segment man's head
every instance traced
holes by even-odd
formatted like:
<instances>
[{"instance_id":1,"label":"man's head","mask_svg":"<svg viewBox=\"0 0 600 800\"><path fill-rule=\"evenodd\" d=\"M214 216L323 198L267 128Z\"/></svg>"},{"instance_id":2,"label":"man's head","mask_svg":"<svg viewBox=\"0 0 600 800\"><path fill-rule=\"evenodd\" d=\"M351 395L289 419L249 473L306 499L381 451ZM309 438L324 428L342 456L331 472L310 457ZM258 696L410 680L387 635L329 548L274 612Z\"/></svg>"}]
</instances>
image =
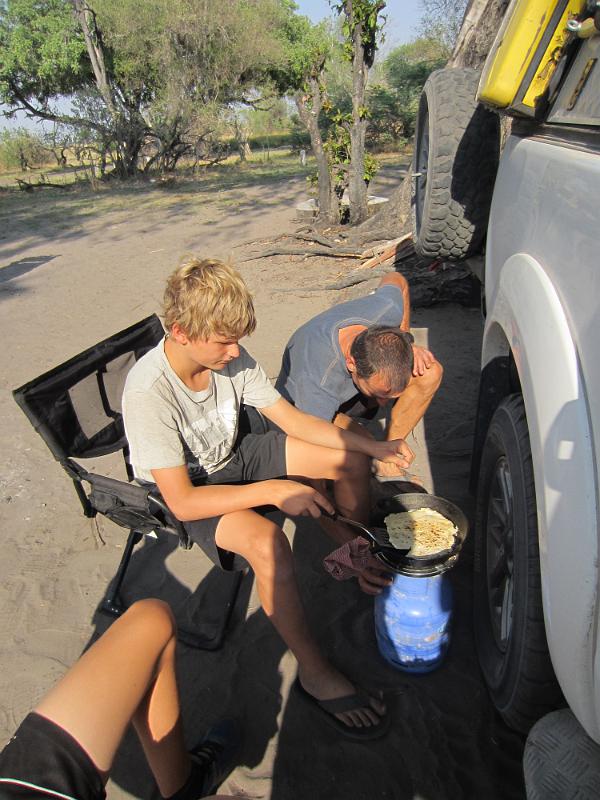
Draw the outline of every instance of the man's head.
<instances>
[{"instance_id":1,"label":"man's head","mask_svg":"<svg viewBox=\"0 0 600 800\"><path fill-rule=\"evenodd\" d=\"M397 397L404 391L411 378L413 366L413 350L409 337L397 328L381 326L372 326L358 334L351 344L350 353L346 360L347 367L358 390L366 396L377 398L381 403Z\"/></svg>"}]
</instances>

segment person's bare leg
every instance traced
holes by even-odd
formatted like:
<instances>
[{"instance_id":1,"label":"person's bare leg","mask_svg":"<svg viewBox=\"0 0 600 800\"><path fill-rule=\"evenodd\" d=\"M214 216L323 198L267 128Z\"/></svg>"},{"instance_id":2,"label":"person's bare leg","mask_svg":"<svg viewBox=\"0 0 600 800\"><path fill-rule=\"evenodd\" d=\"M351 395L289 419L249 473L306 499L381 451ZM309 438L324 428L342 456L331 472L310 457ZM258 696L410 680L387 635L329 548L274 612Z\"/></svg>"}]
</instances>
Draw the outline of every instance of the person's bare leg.
<instances>
[{"instance_id":1,"label":"person's bare leg","mask_svg":"<svg viewBox=\"0 0 600 800\"><path fill-rule=\"evenodd\" d=\"M312 479L329 479L334 481L334 496L336 507L341 515L364 523L368 522L370 507L369 498L370 458L360 453L342 451L311 444L288 436L286 440L286 464L289 477L300 476ZM356 536L356 532L351 530L340 524L330 524L332 538L340 543L345 543Z\"/></svg>"},{"instance_id":2,"label":"person's bare leg","mask_svg":"<svg viewBox=\"0 0 600 800\"><path fill-rule=\"evenodd\" d=\"M354 693L355 687L325 659L309 629L299 593L294 570L292 552L286 536L276 524L249 510L228 514L222 517L217 528L216 542L220 547L237 553L247 560L255 573L256 585L263 609L286 644L297 659L300 680L307 691L319 700L338 698ZM371 707L337 715L346 725L367 726L378 723L378 715L385 713L384 705L372 697Z\"/></svg>"},{"instance_id":3,"label":"person's bare leg","mask_svg":"<svg viewBox=\"0 0 600 800\"><path fill-rule=\"evenodd\" d=\"M306 476L318 491L324 492L323 481L312 476L318 475L334 480L334 494L336 506L341 515L368 525L370 509L369 495L370 475L370 458L361 454L344 452L309 444L288 436L286 444L286 461L289 474ZM381 569L366 568L358 578L358 582L362 590L369 594L378 594L392 582L389 571L382 565ZM320 526L337 544L344 544L358 537L356 529L321 515L319 519Z\"/></svg>"},{"instance_id":4,"label":"person's bare leg","mask_svg":"<svg viewBox=\"0 0 600 800\"><path fill-rule=\"evenodd\" d=\"M134 724L162 796L167 798L183 786L190 774L191 764L184 742L175 674L175 626L169 607L159 600L144 600L135 604L108 629L44 698L35 710L70 733L88 754L106 781L116 752L130 720Z\"/></svg>"}]
</instances>

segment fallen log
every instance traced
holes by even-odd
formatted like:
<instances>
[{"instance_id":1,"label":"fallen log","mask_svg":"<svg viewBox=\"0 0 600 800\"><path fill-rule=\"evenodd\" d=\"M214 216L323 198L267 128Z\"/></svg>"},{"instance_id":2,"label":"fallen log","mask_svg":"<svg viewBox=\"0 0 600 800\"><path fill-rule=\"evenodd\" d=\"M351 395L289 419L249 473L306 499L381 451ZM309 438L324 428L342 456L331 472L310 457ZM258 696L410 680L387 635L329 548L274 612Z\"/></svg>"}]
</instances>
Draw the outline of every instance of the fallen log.
<instances>
[{"instance_id":1,"label":"fallen log","mask_svg":"<svg viewBox=\"0 0 600 800\"><path fill-rule=\"evenodd\" d=\"M17 178L16 177L16 181L19 187L19 189L27 192L31 192L35 189L40 188L57 188L65 190L69 188L69 184L60 184L44 181L37 183L33 183Z\"/></svg>"},{"instance_id":2,"label":"fallen log","mask_svg":"<svg viewBox=\"0 0 600 800\"><path fill-rule=\"evenodd\" d=\"M406 252L414 250L412 239L412 234L410 232L401 237L386 243L382 250L376 253L363 264L361 265L361 269L372 268L391 259L397 260Z\"/></svg>"},{"instance_id":3,"label":"fallen log","mask_svg":"<svg viewBox=\"0 0 600 800\"><path fill-rule=\"evenodd\" d=\"M337 258L363 258L362 254L355 251L348 252L334 251L325 248L319 249L313 249L282 248L265 251L240 260L244 262L280 255L298 255L307 257L322 256Z\"/></svg>"}]
</instances>

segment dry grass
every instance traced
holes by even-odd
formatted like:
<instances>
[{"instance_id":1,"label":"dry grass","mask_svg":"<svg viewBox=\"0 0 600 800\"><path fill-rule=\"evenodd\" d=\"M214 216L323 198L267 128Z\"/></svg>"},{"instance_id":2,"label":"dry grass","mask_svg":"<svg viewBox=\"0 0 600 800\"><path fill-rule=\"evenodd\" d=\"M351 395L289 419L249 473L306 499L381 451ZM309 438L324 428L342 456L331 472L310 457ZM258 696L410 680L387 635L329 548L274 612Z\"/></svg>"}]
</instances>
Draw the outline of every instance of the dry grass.
<instances>
[{"instance_id":1,"label":"dry grass","mask_svg":"<svg viewBox=\"0 0 600 800\"><path fill-rule=\"evenodd\" d=\"M246 191L257 185L274 184L292 178L305 178L316 169L311 158L303 168L297 156L288 150L271 151L269 161L256 154L248 162L240 163L237 157L207 169L195 172L183 170L163 178L152 176L121 181L115 180L91 182L81 180L81 174L72 169L5 173L0 182L0 226L8 230L32 230L42 223L59 231L116 212L129 212L134 205L136 212L151 213L175 210L179 213L197 214L204 219L213 217L221 211L242 205L247 201ZM23 177L30 182L34 182L44 173L50 182L67 184L69 189L41 188L28 192L18 190L15 177ZM383 154L379 159L384 169L405 163L406 157L399 154Z\"/></svg>"}]
</instances>

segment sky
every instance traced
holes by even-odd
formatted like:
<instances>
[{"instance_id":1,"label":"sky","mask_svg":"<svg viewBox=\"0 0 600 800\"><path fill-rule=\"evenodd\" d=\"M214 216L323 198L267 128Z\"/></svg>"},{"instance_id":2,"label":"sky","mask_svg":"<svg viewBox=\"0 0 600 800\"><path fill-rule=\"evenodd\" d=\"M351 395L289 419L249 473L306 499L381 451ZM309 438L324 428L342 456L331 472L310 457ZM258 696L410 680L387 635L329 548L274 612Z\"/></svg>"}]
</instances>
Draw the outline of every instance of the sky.
<instances>
[{"instance_id":1,"label":"sky","mask_svg":"<svg viewBox=\"0 0 600 800\"><path fill-rule=\"evenodd\" d=\"M385 36L384 50L397 45L405 43L416 36L416 29L423 13L422 6L422 0L387 0L385 12L387 19L384 30ZM298 12L307 16L314 22L317 22L334 14L328 0L295 0L298 6ZM19 114L17 120L9 121L0 116L0 129L24 126L35 130L39 128L39 123L31 122L23 115ZM4 108L0 105L0 111Z\"/></svg>"},{"instance_id":2,"label":"sky","mask_svg":"<svg viewBox=\"0 0 600 800\"><path fill-rule=\"evenodd\" d=\"M421 0L387 0L385 13L388 17L385 29L386 42L387 46L402 44L415 37L417 27L423 13ZM295 0L299 8L299 12L309 17L314 23L333 14L328 0Z\"/></svg>"}]
</instances>

